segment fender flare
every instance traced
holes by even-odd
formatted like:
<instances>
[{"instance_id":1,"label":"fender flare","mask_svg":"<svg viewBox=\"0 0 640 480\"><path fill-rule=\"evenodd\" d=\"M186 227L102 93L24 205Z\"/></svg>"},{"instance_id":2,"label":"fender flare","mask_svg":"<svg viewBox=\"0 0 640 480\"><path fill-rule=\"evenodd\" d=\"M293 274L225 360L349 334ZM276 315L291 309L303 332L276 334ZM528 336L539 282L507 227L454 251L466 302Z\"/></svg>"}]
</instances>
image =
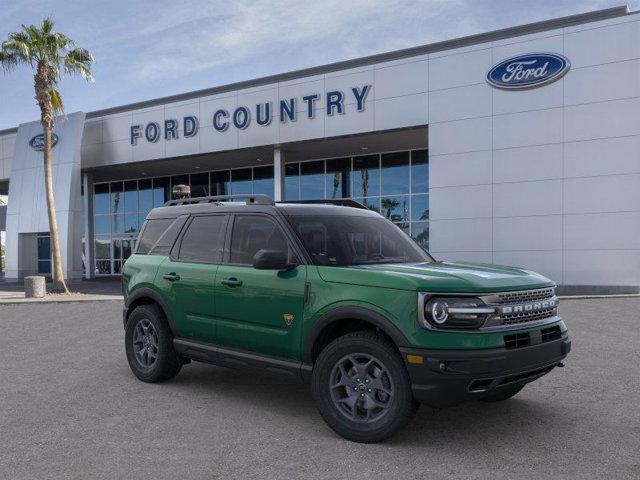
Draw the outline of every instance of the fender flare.
<instances>
[{"instance_id":1,"label":"fender flare","mask_svg":"<svg viewBox=\"0 0 640 480\"><path fill-rule=\"evenodd\" d=\"M304 363L311 365L313 362L313 348L322 331L331 324L344 319L360 320L371 324L380 329L391 338L398 347L404 347L409 345L409 341L397 326L392 323L388 318L368 308L352 306L345 306L343 307L337 307L325 313L316 321L311 329L306 335L304 341Z\"/></svg>"},{"instance_id":2,"label":"fender flare","mask_svg":"<svg viewBox=\"0 0 640 480\"><path fill-rule=\"evenodd\" d=\"M126 322L128 321L131 305L141 298L149 298L159 305L167 320L172 331L175 332L173 326L173 322L170 311L166 303L160 294L156 291L147 287L139 287L132 292L128 297L125 303L125 307L127 311L126 316L124 320L126 329Z\"/></svg>"}]
</instances>

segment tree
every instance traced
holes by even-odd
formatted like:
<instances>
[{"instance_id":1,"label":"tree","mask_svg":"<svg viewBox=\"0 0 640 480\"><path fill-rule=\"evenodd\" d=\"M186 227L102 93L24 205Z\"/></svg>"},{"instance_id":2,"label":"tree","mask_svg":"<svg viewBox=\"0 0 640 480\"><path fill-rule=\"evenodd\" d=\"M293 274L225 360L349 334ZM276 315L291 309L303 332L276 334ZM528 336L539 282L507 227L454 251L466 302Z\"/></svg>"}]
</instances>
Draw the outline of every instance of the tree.
<instances>
[{"instance_id":1,"label":"tree","mask_svg":"<svg viewBox=\"0 0 640 480\"><path fill-rule=\"evenodd\" d=\"M54 203L51 156L52 142L52 132L57 114L63 114L63 103L58 88L62 71L69 75L78 74L88 81L92 80L90 67L94 60L91 54L85 49L77 47L72 39L61 33L53 33L54 22L48 18L42 21L40 27L22 25L22 31L8 34L8 39L2 43L0 50L0 63L5 71L10 71L21 65L31 67L34 74L35 98L42 114L40 119L44 132L44 167L48 217L53 255L53 292L68 292L62 269L56 213Z\"/></svg>"}]
</instances>

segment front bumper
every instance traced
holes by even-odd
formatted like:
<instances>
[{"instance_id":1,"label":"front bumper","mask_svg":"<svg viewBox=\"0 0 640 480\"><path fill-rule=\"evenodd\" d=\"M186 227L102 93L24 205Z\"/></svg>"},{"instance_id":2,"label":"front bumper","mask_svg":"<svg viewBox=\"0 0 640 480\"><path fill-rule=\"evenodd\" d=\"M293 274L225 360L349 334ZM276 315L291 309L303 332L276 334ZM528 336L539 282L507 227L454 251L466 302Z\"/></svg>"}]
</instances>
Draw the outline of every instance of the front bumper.
<instances>
[{"instance_id":1,"label":"front bumper","mask_svg":"<svg viewBox=\"0 0 640 480\"><path fill-rule=\"evenodd\" d=\"M435 407L443 407L456 405L465 401L479 399L496 390L526 384L544 375L560 364L570 351L572 342L566 332L558 339L525 347L509 349L504 348L485 350L427 350L409 347L400 349L410 376L414 397L417 401ZM416 363L421 357L422 363Z\"/></svg>"}]
</instances>

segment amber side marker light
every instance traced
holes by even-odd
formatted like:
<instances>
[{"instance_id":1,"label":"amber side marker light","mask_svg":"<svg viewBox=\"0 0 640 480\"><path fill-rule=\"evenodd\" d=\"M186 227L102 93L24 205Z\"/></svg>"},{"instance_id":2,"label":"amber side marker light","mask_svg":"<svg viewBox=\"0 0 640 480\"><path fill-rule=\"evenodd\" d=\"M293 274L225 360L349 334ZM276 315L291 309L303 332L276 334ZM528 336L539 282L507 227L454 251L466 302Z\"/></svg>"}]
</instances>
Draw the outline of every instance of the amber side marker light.
<instances>
[{"instance_id":1,"label":"amber side marker light","mask_svg":"<svg viewBox=\"0 0 640 480\"><path fill-rule=\"evenodd\" d=\"M423 356L419 355L407 355L407 362L411 364L423 364Z\"/></svg>"}]
</instances>

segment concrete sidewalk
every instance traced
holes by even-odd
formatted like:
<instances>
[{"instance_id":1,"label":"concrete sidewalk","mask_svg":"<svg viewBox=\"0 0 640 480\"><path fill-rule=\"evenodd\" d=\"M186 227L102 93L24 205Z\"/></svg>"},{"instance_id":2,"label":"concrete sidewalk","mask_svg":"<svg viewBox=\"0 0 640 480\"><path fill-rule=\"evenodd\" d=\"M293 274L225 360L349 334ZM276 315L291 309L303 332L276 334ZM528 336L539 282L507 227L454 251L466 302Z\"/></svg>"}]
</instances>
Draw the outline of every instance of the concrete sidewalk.
<instances>
[{"instance_id":1,"label":"concrete sidewalk","mask_svg":"<svg viewBox=\"0 0 640 480\"><path fill-rule=\"evenodd\" d=\"M25 298L23 283L8 283L0 282L0 305L6 304L29 303L54 303L122 300L120 279L106 278L102 278L70 283L68 287L71 293L69 295L49 293L51 290L51 283L47 283L46 288L48 292L44 298Z\"/></svg>"}]
</instances>

